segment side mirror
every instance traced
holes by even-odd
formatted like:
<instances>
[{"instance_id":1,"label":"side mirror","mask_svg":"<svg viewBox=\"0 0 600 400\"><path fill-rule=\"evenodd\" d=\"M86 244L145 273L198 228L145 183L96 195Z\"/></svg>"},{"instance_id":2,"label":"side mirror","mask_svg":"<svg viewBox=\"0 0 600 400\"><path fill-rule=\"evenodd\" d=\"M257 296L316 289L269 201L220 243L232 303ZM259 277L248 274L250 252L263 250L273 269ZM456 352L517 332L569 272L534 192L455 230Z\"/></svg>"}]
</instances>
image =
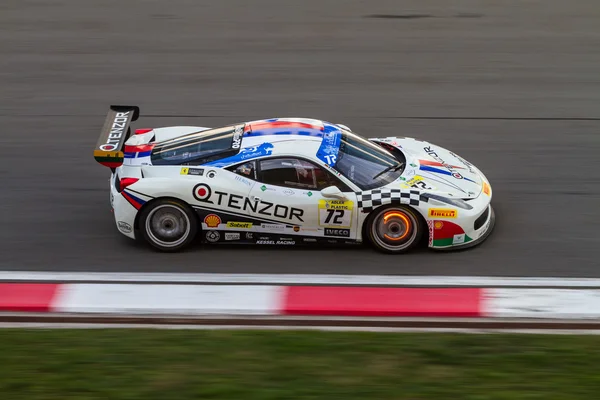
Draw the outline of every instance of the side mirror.
<instances>
[{"instance_id":1,"label":"side mirror","mask_svg":"<svg viewBox=\"0 0 600 400\"><path fill-rule=\"evenodd\" d=\"M337 186L330 186L321 190L321 193L323 197L328 198L343 199L341 200L346 199L346 197Z\"/></svg>"}]
</instances>

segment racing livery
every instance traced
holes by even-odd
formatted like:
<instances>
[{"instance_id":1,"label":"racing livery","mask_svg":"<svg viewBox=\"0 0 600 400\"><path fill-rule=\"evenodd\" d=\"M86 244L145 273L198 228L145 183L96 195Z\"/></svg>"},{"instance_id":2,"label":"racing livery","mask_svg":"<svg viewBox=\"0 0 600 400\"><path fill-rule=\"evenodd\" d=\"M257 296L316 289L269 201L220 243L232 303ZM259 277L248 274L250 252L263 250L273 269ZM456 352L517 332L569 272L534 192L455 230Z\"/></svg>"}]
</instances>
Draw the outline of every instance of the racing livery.
<instances>
[{"instance_id":1,"label":"racing livery","mask_svg":"<svg viewBox=\"0 0 600 400\"><path fill-rule=\"evenodd\" d=\"M236 243L287 246L305 244L354 244L369 243L382 252L401 253L412 250L423 238L431 249L456 249L474 246L485 240L494 227L495 216L491 205L492 189L484 174L472 164L450 151L425 141L407 137L363 138L344 125L306 118L277 118L245 122L217 128L182 126L132 130L130 124L139 118L139 108L135 106L111 106L94 153L95 160L110 169L110 201L118 231L133 239L141 237L158 250L175 251L186 247L196 238L205 243Z\"/></svg>"}]
</instances>

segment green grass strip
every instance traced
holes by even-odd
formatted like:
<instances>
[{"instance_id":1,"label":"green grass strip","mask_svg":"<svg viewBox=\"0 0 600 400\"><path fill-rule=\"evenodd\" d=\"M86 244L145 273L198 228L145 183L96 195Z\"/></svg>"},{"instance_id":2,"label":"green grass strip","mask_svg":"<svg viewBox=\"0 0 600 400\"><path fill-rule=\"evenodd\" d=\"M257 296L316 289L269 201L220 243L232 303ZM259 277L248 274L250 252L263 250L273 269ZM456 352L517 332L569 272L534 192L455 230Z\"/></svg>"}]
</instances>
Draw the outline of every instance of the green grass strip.
<instances>
[{"instance_id":1,"label":"green grass strip","mask_svg":"<svg viewBox=\"0 0 600 400\"><path fill-rule=\"evenodd\" d=\"M143 399L147 400L222 399L248 400L291 399L449 399L600 399L600 336L431 334L261 331L139 330L37 330L3 329L0 333L0 399Z\"/></svg>"}]
</instances>

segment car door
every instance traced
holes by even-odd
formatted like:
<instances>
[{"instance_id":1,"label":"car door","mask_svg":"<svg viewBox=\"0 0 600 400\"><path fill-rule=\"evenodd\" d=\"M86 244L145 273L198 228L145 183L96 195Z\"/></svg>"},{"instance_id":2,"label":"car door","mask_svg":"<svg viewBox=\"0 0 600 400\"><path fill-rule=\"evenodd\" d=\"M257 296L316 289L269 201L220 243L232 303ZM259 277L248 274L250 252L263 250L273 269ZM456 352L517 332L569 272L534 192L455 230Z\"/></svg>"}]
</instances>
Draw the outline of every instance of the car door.
<instances>
[{"instance_id":1,"label":"car door","mask_svg":"<svg viewBox=\"0 0 600 400\"><path fill-rule=\"evenodd\" d=\"M330 241L343 240L352 240L356 238L357 217L356 196L352 190L327 170L306 159L280 156L258 160L257 182L250 191L250 199L258 205L252 212L255 217L267 220L261 226L262 232L283 235L299 235L317 238L324 238ZM304 241L317 241L310 239Z\"/></svg>"}]
</instances>

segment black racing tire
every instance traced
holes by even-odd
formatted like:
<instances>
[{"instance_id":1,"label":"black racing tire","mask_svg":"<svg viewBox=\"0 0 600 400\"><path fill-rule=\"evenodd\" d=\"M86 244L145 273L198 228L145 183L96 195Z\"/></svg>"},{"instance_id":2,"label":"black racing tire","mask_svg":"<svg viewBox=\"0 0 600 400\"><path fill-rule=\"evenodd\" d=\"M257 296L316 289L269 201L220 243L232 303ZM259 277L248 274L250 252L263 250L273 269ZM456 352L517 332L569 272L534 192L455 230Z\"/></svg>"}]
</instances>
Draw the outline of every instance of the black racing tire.
<instances>
[{"instance_id":1,"label":"black racing tire","mask_svg":"<svg viewBox=\"0 0 600 400\"><path fill-rule=\"evenodd\" d=\"M176 252L186 247L195 239L198 229L198 220L193 210L185 203L181 201L173 199L159 199L154 201L143 210L139 220L140 222L139 227L143 237L151 246L160 251L165 252Z\"/></svg>"},{"instance_id":2,"label":"black racing tire","mask_svg":"<svg viewBox=\"0 0 600 400\"><path fill-rule=\"evenodd\" d=\"M418 245L422 236L424 230L421 221L417 212L408 206L399 205L393 206L382 207L373 211L368 218L366 230L369 241L378 251L390 254L399 254L408 252Z\"/></svg>"}]
</instances>

